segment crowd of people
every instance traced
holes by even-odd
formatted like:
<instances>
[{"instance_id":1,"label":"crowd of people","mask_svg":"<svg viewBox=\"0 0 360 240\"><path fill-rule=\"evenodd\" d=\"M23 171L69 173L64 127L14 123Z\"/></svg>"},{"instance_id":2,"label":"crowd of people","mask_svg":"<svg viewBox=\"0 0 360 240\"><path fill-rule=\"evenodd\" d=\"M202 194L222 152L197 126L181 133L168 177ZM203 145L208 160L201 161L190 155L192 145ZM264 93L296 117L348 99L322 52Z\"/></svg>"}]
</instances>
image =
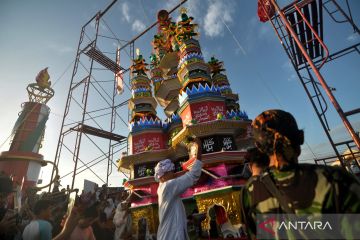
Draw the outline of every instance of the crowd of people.
<instances>
[{"instance_id":1,"label":"crowd of people","mask_svg":"<svg viewBox=\"0 0 360 240\"><path fill-rule=\"evenodd\" d=\"M126 191L122 191L109 194L105 185L101 188L97 188L94 192L83 193L78 195L77 190L73 191L76 196L73 201L70 197L70 191L65 189L59 191L56 186L54 191L51 193L36 194L36 190L30 188L23 200L24 202L20 209L13 210L11 206L11 199L14 192L11 179L5 175L0 175L0 240L48 240L52 239L61 240L84 240L107 239L128 239L131 234L131 220L129 195Z\"/></svg>"},{"instance_id":2,"label":"crowd of people","mask_svg":"<svg viewBox=\"0 0 360 240\"><path fill-rule=\"evenodd\" d=\"M257 221L260 214L318 214L322 213L333 214L360 214L360 184L354 176L341 168L299 163L299 157L301 153L301 146L304 142L304 132L298 128L296 121L290 113L280 110L268 110L256 117L252 123L254 143L254 148L249 149L245 158L252 176L248 179L246 185L242 188L239 201L241 216L243 236L249 239L257 239ZM124 191L112 197L106 192L106 186L93 193L82 194L75 199L73 207L69 207L69 198L64 194L67 190L57 191L47 196L46 194L41 197L33 193L29 195L22 207L16 213L8 209L7 196L13 192L11 178L4 176L0 176L0 239L46 240L51 239L61 240L126 239L133 239L130 205L130 195ZM189 149L189 160L186 164L186 173L179 177L174 173L175 167L173 162L169 159L162 160L156 165L154 178L160 183L158 188L159 222L157 240L164 240L173 239L178 240L189 239L187 225L189 220L180 196L199 179L202 172L201 141L194 137L188 145ZM356 222L352 223L354 228L347 226L344 238L356 238L360 232L356 228L360 221L358 217ZM55 201L48 196L60 195Z\"/></svg>"}]
</instances>

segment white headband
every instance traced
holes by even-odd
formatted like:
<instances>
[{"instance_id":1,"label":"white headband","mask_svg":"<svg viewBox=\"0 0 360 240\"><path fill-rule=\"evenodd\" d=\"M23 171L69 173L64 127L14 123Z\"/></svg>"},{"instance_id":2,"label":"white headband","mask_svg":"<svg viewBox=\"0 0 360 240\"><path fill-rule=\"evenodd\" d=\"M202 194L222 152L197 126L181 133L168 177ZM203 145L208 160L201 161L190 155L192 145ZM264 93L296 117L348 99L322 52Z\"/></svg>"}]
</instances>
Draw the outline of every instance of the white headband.
<instances>
[{"instance_id":1,"label":"white headband","mask_svg":"<svg viewBox=\"0 0 360 240\"><path fill-rule=\"evenodd\" d=\"M156 165L155 170L155 172L154 176L156 181L160 181L159 180L166 172L173 171L175 168L175 166L170 159L166 159L161 161Z\"/></svg>"}]
</instances>

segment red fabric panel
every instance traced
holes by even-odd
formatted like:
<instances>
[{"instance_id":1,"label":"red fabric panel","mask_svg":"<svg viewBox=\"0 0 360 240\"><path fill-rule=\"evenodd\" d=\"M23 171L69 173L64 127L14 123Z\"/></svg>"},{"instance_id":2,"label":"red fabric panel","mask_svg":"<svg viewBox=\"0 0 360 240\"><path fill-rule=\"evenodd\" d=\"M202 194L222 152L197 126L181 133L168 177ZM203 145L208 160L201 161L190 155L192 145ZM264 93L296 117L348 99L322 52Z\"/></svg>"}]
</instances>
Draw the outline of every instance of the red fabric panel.
<instances>
[{"instance_id":1,"label":"red fabric panel","mask_svg":"<svg viewBox=\"0 0 360 240\"><path fill-rule=\"evenodd\" d=\"M217 224L221 225L225 223L226 221L227 223L227 218L225 210L223 207L215 205L214 208L216 215L216 220Z\"/></svg>"},{"instance_id":2,"label":"red fabric panel","mask_svg":"<svg viewBox=\"0 0 360 240\"><path fill-rule=\"evenodd\" d=\"M274 7L271 3L270 0L258 0L258 11L257 11L259 19L262 22L266 22L274 15L275 11Z\"/></svg>"}]
</instances>

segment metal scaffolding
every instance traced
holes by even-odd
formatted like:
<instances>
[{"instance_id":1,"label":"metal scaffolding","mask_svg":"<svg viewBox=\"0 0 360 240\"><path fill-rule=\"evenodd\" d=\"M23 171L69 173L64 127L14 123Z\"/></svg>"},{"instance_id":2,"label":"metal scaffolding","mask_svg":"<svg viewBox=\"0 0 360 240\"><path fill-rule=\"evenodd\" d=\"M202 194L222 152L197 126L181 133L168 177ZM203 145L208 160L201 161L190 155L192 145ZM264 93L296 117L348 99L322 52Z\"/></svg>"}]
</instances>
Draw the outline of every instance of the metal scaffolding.
<instances>
[{"instance_id":1,"label":"metal scaffolding","mask_svg":"<svg viewBox=\"0 0 360 240\"><path fill-rule=\"evenodd\" d=\"M347 111L344 112L333 93L335 89L329 86L320 70L326 64L336 59L339 60L343 57L349 54L360 54L360 42L344 48L331 53L324 40L323 13L323 9L334 22L340 24L345 22L344 27L351 27L356 35L360 34L359 28L354 23L348 1L345 2L347 7L346 11L340 6L336 0L298 0L281 9L275 0L266 1L271 5L262 5L263 9L267 16L295 70L298 77L317 115L334 152L335 156L314 159L316 163L329 164L337 160L350 171L356 167L359 171L360 143L359 132L356 132L353 125L349 119L350 116L360 113L360 108ZM333 106L350 136L350 140L344 141L336 142L330 131L332 127L328 118L328 109L329 101ZM269 10L269 6L274 10L273 16ZM351 159L354 161L348 161L345 159Z\"/></svg>"},{"instance_id":2,"label":"metal scaffolding","mask_svg":"<svg viewBox=\"0 0 360 240\"><path fill-rule=\"evenodd\" d=\"M114 0L105 10L98 12L82 27L76 55L55 156L54 163L60 170L65 159L72 159L73 165L67 173L61 173L61 178L72 177L70 189L74 189L76 176L86 171L92 172L96 178L107 184L114 167L118 168L114 161L123 151L127 152L128 146L127 137L120 134L121 129L127 127L130 113L123 114L127 105L130 92L129 86L124 82L127 95L117 95L117 76L129 76L129 66L124 68L120 61L120 54L125 52L131 62L135 54L135 42L156 25L156 21L141 33L129 41L120 40L110 28L103 17L113 6L118 0ZM345 12L335 0L322 1L318 0L299 0L285 7L280 9L275 0L269 0L276 11L275 15L270 17L270 21L304 88L336 155L327 158L315 159L316 164L322 162L327 164L335 158L340 160L342 166L346 165L344 159L351 157L355 159L359 158L360 138L347 117L360 113L360 108L344 112L331 91L335 90L328 86L320 71L325 64L349 54L360 54L360 43L353 44L331 54L323 40L323 9L337 23L349 23L356 34L360 34L359 29L352 20L350 8ZM328 103L325 96L329 98L352 138L347 141L335 142L330 132L330 124L327 117ZM107 39L116 40L120 46L116 51L114 46L106 46L103 42ZM98 165L106 166L106 177L101 177L94 167ZM183 0L168 13L172 13L188 0ZM103 27L110 33L110 37L102 33ZM348 149L349 153L343 154L343 146ZM98 151L100 155L92 156L93 151ZM339 20L336 14L337 12L343 19ZM353 162L359 167L358 161ZM55 173L53 169L52 178ZM331 10L332 6L336 10Z\"/></svg>"},{"instance_id":3,"label":"metal scaffolding","mask_svg":"<svg viewBox=\"0 0 360 240\"><path fill-rule=\"evenodd\" d=\"M80 36L68 93L54 161L55 165L59 168L64 164L64 160L72 159L73 165L67 173L61 173L61 178L72 177L70 189L74 190L76 176L86 171L90 171L94 176L107 185L114 166L117 170L115 161L123 152L127 152L128 148L127 136L118 133L123 129L127 128L130 113L124 114L128 110L127 106L131 89L124 80L125 94L117 95L117 81L116 76L129 77L130 64L135 54L135 42L147 32L157 25L157 21L134 38L128 41L121 40L116 36L104 19L105 14L113 7L117 0L113 0L104 10L97 13L81 28ZM129 66L125 68L120 63L120 53L125 53L129 58ZM97 166L106 167L106 177L102 177L93 167ZM119 48L114 50L115 46L103 42L110 39L118 41ZM173 12L188 0L183 0L169 12ZM111 36L102 33L104 28ZM92 156L95 151L100 153L96 156ZM53 168L52 177L55 173ZM51 184L48 189L51 190Z\"/></svg>"}]
</instances>

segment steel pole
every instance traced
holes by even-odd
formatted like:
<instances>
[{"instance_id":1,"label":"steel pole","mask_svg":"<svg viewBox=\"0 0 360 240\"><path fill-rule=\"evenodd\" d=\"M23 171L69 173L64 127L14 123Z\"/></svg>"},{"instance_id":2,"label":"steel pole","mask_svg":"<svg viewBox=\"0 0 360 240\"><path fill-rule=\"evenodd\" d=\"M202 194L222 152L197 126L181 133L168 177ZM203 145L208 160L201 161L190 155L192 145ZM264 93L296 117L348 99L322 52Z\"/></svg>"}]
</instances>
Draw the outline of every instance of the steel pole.
<instances>
[{"instance_id":1,"label":"steel pole","mask_svg":"<svg viewBox=\"0 0 360 240\"><path fill-rule=\"evenodd\" d=\"M297 35L290 24L287 20L284 14L280 9L275 0L271 0L271 2L275 8L284 23L285 23L286 27L297 44L305 58L314 72L325 92L338 113L344 124L351 137L354 141L359 150L360 148L360 139L359 137L354 130L352 126L346 117L342 109L337 101L335 97L332 93L326 82L321 74L306 51L306 50L299 39L298 39Z\"/></svg>"}]
</instances>

